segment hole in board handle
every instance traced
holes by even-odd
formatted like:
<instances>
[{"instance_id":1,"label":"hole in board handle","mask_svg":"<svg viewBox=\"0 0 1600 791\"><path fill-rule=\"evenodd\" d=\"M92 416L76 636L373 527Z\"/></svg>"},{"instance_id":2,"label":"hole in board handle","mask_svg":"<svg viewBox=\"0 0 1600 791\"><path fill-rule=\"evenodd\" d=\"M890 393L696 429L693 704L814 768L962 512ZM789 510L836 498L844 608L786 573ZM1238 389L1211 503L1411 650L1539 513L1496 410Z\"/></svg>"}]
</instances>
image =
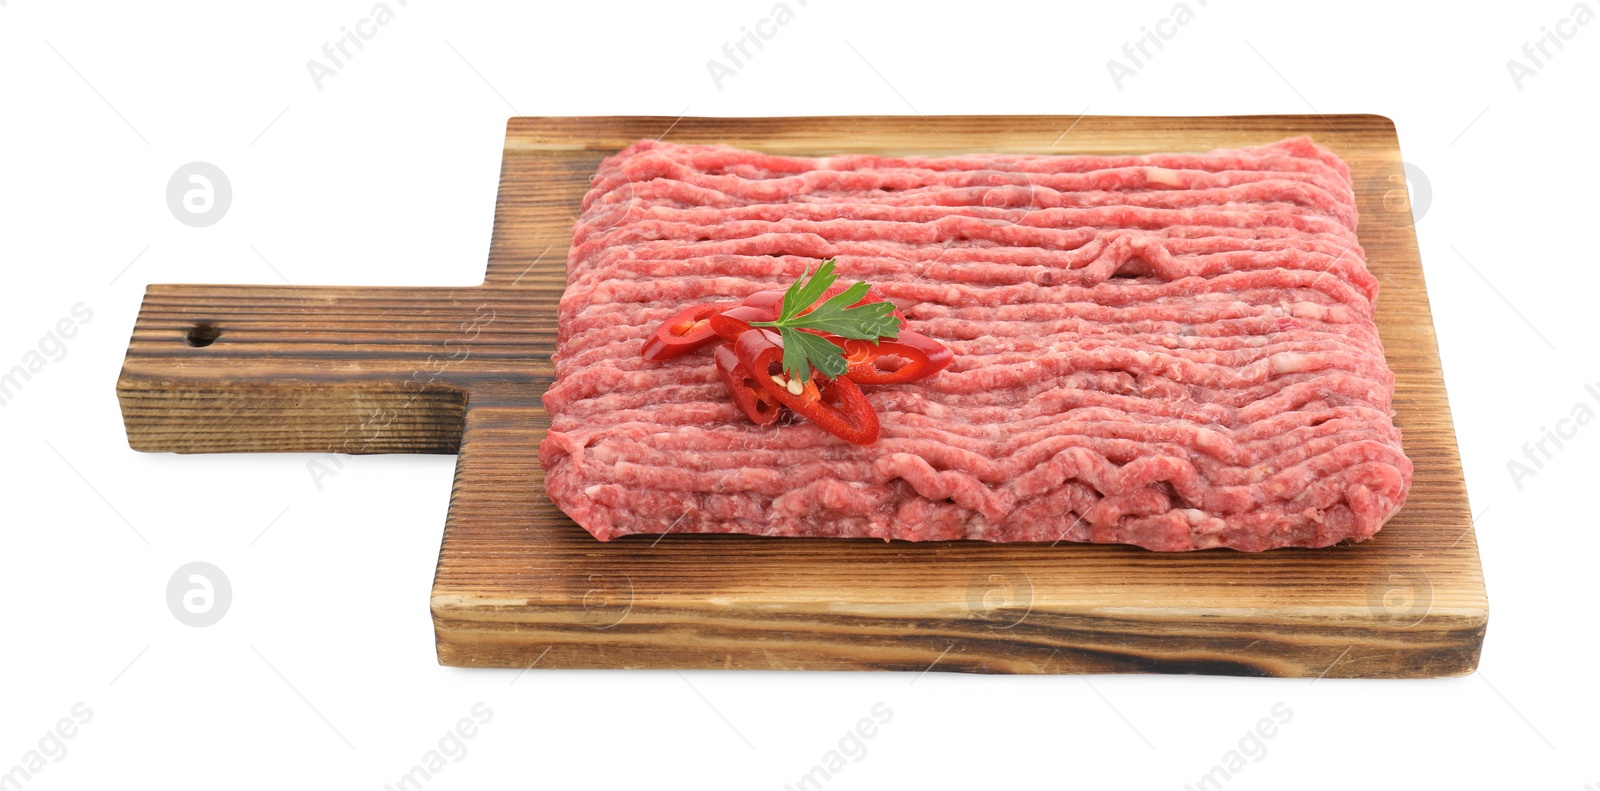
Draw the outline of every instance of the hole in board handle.
<instances>
[{"instance_id":1,"label":"hole in board handle","mask_svg":"<svg viewBox=\"0 0 1600 791\"><path fill-rule=\"evenodd\" d=\"M183 338L188 346L197 348L209 346L217 340L221 333L218 327L210 323L198 323L189 329Z\"/></svg>"}]
</instances>

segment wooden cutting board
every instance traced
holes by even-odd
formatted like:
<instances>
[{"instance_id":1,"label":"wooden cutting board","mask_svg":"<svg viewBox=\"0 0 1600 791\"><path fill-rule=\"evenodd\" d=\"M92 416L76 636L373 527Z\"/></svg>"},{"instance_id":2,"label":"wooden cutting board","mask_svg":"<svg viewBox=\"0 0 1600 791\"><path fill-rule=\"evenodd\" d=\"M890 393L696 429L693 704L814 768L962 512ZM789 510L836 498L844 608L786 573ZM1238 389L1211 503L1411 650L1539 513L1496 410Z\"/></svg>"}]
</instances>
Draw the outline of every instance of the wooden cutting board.
<instances>
[{"instance_id":1,"label":"wooden cutting board","mask_svg":"<svg viewBox=\"0 0 1600 791\"><path fill-rule=\"evenodd\" d=\"M1469 674L1477 665L1487 620L1485 593L1393 123L1378 116L1275 116L1198 118L1021 116L993 117L665 118L515 118L508 126L488 271L484 285L465 288L411 288L154 285L147 290L117 387L130 443L138 451L197 452L460 453L431 603L441 664L480 667L874 669L1033 673L1159 672L1314 677L1429 677ZM1168 554L1104 545L1006 545L680 535L597 542L545 498L536 450L549 420L538 399L551 382L556 318L573 220L598 161L640 138L730 145L781 154L1149 153L1261 144L1304 133L1338 153L1353 169L1361 214L1360 240L1382 285L1378 324L1396 380L1395 410L1416 475L1408 503L1373 542L1315 550Z\"/></svg>"}]
</instances>

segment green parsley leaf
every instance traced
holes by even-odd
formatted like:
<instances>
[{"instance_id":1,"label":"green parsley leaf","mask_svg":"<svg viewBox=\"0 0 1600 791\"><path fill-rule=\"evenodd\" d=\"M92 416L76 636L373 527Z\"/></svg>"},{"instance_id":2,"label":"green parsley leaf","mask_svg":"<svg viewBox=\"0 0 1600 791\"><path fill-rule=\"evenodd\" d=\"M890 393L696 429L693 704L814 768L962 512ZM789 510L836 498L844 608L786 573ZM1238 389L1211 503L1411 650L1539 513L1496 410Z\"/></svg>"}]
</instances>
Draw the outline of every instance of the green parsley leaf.
<instances>
[{"instance_id":1,"label":"green parsley leaf","mask_svg":"<svg viewBox=\"0 0 1600 791\"><path fill-rule=\"evenodd\" d=\"M784 346L784 368L789 377L809 382L812 366L830 378L836 378L846 372L847 364L842 349L822 337L785 326L779 330Z\"/></svg>"},{"instance_id":2,"label":"green parsley leaf","mask_svg":"<svg viewBox=\"0 0 1600 791\"><path fill-rule=\"evenodd\" d=\"M863 282L858 282L848 290L828 300L811 312L794 320L793 325L805 327L852 339L877 341L881 337L896 338L899 331L898 321L893 314L895 308L892 303L880 302L852 307L868 293L869 285Z\"/></svg>"},{"instance_id":3,"label":"green parsley leaf","mask_svg":"<svg viewBox=\"0 0 1600 791\"><path fill-rule=\"evenodd\" d=\"M849 339L866 340L876 343L882 338L895 339L900 330L893 303L879 302L857 305L869 293L870 285L860 281L821 304L817 303L837 279L834 258L822 262L813 274L810 270L786 290L778 319L768 322L752 322L752 326L776 328L784 344L783 369L789 377L808 382L813 366L829 378L838 378L848 367L841 348L826 339L801 329L810 329ZM815 304L815 309L801 315Z\"/></svg>"},{"instance_id":4,"label":"green parsley leaf","mask_svg":"<svg viewBox=\"0 0 1600 791\"><path fill-rule=\"evenodd\" d=\"M836 280L834 259L827 259L821 263L813 275L808 269L808 276L796 281L786 292L779 321L788 321L817 302L833 284Z\"/></svg>"}]
</instances>

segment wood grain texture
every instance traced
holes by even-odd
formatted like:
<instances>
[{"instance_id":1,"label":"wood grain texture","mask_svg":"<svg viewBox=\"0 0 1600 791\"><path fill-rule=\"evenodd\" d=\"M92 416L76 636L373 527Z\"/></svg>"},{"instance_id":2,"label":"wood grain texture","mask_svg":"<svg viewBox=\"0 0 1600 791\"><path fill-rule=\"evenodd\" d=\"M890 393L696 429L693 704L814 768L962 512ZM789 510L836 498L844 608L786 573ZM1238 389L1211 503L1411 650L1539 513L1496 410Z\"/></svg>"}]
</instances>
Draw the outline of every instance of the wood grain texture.
<instances>
[{"instance_id":1,"label":"wood grain texture","mask_svg":"<svg viewBox=\"0 0 1600 791\"><path fill-rule=\"evenodd\" d=\"M1015 117L627 118L516 118L509 123L486 283L472 288L344 288L153 286L147 291L118 387L131 445L149 451L460 452L454 490L431 602L441 664L467 666L591 667L944 670L1019 673L1163 672L1314 677L1428 677L1466 674L1476 667L1487 620L1487 604L1393 124L1378 116L1284 116L1181 118L1019 116ZM663 135L673 142L726 144L779 154L1144 153L1253 145L1307 133L1352 165L1361 215L1360 238L1382 287L1377 320L1396 381L1395 407L1416 478L1408 503L1373 542L1318 550L1163 554L1119 546L896 542L688 535L595 541L544 497L536 449L548 422L538 399L552 379L556 303L564 287L565 254L580 200L600 159L638 139Z\"/></svg>"}]
</instances>

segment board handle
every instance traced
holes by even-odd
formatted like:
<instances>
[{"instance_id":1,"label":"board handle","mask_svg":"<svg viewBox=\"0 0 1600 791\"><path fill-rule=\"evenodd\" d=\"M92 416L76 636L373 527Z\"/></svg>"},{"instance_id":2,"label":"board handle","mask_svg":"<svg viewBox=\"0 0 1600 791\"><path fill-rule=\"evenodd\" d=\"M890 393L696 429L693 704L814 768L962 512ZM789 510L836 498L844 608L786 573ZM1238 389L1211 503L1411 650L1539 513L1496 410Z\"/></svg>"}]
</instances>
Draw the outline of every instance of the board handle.
<instances>
[{"instance_id":1,"label":"board handle","mask_svg":"<svg viewBox=\"0 0 1600 791\"><path fill-rule=\"evenodd\" d=\"M152 285L146 292L116 388L131 448L142 451L217 452L454 453L459 446L470 384L494 376L529 378L529 366L506 371L515 354L536 355L503 317L496 328L495 288L299 288L295 287Z\"/></svg>"}]
</instances>

